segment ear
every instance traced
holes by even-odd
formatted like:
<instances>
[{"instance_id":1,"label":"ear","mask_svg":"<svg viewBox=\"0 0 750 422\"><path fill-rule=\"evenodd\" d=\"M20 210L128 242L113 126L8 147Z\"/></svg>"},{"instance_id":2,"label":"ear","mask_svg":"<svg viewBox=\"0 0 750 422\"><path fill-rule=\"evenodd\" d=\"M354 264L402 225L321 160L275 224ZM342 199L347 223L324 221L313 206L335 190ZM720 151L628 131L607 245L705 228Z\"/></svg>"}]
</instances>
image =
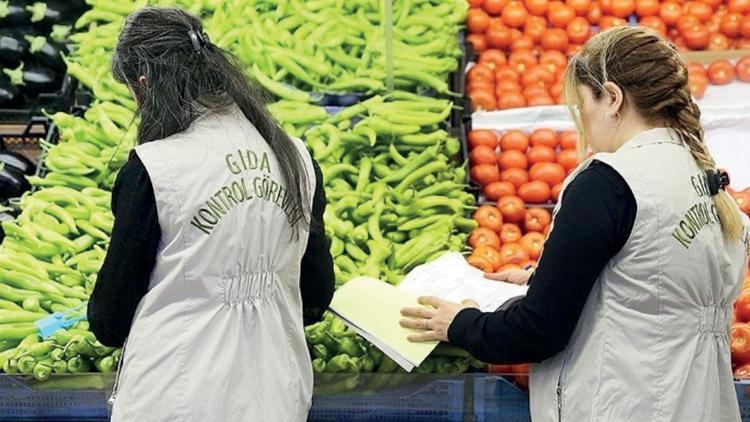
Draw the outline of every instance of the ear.
<instances>
[{"instance_id":1,"label":"ear","mask_svg":"<svg viewBox=\"0 0 750 422\"><path fill-rule=\"evenodd\" d=\"M608 104L613 110L615 113L620 111L624 101L624 94L621 88L617 84L608 81L603 84L603 90L606 96L607 96Z\"/></svg>"}]
</instances>

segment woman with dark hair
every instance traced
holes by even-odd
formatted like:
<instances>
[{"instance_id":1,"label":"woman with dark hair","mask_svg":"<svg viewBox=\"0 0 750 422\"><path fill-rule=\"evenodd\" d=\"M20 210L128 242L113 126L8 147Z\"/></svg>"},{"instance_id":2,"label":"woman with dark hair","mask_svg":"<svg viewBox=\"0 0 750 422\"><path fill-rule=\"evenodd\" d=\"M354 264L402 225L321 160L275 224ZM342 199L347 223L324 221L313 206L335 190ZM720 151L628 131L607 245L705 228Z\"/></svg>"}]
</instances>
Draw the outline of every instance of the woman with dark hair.
<instances>
[{"instance_id":1,"label":"woman with dark hair","mask_svg":"<svg viewBox=\"0 0 750 422\"><path fill-rule=\"evenodd\" d=\"M112 194L115 224L108 252L87 310L92 330L103 344L125 347L113 395L113 421L305 421L312 397L312 371L302 325L319 319L331 300L334 282L333 265L324 233L322 216L326 202L320 170L300 140L290 139L269 116L259 91L249 84L233 57L210 42L198 19L175 8L143 8L129 17L119 38L112 65L114 76L130 88L137 102L140 121L137 146L119 175Z\"/></svg>"}]
</instances>

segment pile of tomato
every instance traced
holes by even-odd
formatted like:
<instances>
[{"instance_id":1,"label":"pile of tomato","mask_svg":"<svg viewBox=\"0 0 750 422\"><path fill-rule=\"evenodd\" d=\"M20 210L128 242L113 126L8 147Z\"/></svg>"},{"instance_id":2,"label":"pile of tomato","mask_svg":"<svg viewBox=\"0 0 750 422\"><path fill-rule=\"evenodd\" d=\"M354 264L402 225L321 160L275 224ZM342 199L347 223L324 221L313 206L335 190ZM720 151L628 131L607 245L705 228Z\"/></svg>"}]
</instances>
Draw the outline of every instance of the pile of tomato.
<instances>
[{"instance_id":1,"label":"pile of tomato","mask_svg":"<svg viewBox=\"0 0 750 422\"><path fill-rule=\"evenodd\" d=\"M484 199L488 201L501 201L508 196L518 196L525 204L544 204L557 202L564 178L578 165L578 155L576 149L577 136L575 131L558 132L550 129L538 129L528 133L518 130L511 130L501 133L491 130L474 130L468 133L469 153L472 180L481 187Z\"/></svg>"},{"instance_id":2,"label":"pile of tomato","mask_svg":"<svg viewBox=\"0 0 750 422\"><path fill-rule=\"evenodd\" d=\"M562 79L568 60L596 32L617 26L628 25L630 20L655 30L671 40L682 50L716 50L750 48L750 0L560 0L468 0L471 7L467 16L468 39L478 56L477 62L467 73L467 92L475 110L491 110L560 104L562 100ZM706 78L698 77L691 81L697 98L701 97L709 81L714 84L727 83L725 73L726 63L722 61L714 70L708 69ZM735 67L734 72L739 80L750 72L746 63L743 68Z\"/></svg>"},{"instance_id":3,"label":"pile of tomato","mask_svg":"<svg viewBox=\"0 0 750 422\"><path fill-rule=\"evenodd\" d=\"M731 351L732 365L734 372L735 378L744 379L750 378L750 272L744 279L742 290L739 297L734 306L734 321L731 330Z\"/></svg>"},{"instance_id":4,"label":"pile of tomato","mask_svg":"<svg viewBox=\"0 0 750 422\"><path fill-rule=\"evenodd\" d=\"M741 211L750 217L750 186L741 191L736 191L730 188L729 187L728 191L732 197L733 197Z\"/></svg>"},{"instance_id":5,"label":"pile of tomato","mask_svg":"<svg viewBox=\"0 0 750 422\"><path fill-rule=\"evenodd\" d=\"M703 97L709 84L716 85L725 85L737 80L743 82L750 82L750 56L744 56L736 61L736 63L725 59L717 60L706 66L701 63L695 62L688 63L688 71L691 91L694 97L699 99Z\"/></svg>"}]
</instances>

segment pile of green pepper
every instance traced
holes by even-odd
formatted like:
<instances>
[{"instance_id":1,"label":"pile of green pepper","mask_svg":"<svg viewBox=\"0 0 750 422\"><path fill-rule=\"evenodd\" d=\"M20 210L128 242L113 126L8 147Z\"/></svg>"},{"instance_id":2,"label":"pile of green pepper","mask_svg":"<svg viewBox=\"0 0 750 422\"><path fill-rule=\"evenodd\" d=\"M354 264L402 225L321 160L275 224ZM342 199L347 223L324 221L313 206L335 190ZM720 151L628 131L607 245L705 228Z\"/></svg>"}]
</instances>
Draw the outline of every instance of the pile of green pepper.
<instances>
[{"instance_id":1,"label":"pile of green pepper","mask_svg":"<svg viewBox=\"0 0 750 422\"><path fill-rule=\"evenodd\" d=\"M309 92L330 93L383 93L386 89L387 69L384 2L377 0L254 0L221 1L206 24L208 32L217 44L236 53L242 62L246 64L257 81L279 98L300 101L312 101ZM449 95L448 74L458 69L458 59L463 54L458 46L457 35L464 21L468 7L466 0L393 0L393 23L392 72L396 88L409 90L426 89Z\"/></svg>"}]
</instances>

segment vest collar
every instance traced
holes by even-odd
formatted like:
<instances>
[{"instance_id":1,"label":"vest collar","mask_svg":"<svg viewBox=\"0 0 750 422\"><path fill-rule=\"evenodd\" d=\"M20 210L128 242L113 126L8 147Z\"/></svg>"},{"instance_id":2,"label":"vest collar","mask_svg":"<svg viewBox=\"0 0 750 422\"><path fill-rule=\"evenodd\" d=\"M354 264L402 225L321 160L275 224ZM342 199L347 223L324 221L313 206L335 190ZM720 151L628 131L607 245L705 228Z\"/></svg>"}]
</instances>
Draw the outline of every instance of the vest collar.
<instances>
[{"instance_id":1,"label":"vest collar","mask_svg":"<svg viewBox=\"0 0 750 422\"><path fill-rule=\"evenodd\" d=\"M643 146L661 143L669 143L678 145L682 145L681 139L676 131L670 128L661 127L651 129L641 132L623 144L623 147L627 147L631 149L637 148Z\"/></svg>"}]
</instances>

